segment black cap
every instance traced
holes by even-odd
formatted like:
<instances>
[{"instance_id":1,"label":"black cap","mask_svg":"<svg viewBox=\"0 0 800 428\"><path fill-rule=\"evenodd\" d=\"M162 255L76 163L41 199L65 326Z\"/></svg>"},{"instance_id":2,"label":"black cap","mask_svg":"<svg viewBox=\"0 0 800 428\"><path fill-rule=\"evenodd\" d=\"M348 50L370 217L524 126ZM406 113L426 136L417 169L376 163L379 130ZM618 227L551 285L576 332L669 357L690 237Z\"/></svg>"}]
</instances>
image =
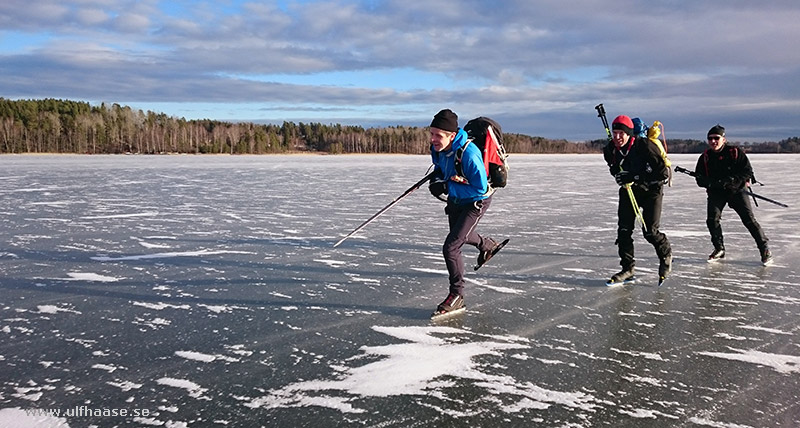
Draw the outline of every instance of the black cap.
<instances>
[{"instance_id":1,"label":"black cap","mask_svg":"<svg viewBox=\"0 0 800 428\"><path fill-rule=\"evenodd\" d=\"M430 126L447 131L452 132L456 132L458 129L458 116L453 112L449 109L443 109L435 115L430 125Z\"/></svg>"},{"instance_id":2,"label":"black cap","mask_svg":"<svg viewBox=\"0 0 800 428\"><path fill-rule=\"evenodd\" d=\"M715 135L724 136L725 136L725 128L719 124L717 124L708 131L707 136Z\"/></svg>"}]
</instances>

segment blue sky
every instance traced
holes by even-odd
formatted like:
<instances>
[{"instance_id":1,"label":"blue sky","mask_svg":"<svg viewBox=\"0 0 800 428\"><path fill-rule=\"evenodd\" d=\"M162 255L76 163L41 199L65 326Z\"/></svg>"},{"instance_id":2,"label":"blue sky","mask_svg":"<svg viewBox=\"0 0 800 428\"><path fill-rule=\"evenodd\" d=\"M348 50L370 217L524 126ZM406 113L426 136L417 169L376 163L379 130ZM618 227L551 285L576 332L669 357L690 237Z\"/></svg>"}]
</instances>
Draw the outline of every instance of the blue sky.
<instances>
[{"instance_id":1,"label":"blue sky","mask_svg":"<svg viewBox=\"0 0 800 428\"><path fill-rule=\"evenodd\" d=\"M759 2L732 0L647 2L643 0L600 2L594 0L562 1L549 0L473 1L418 0L312 1L5 0L0 6L0 96L11 99L56 98L121 104L183 118L280 123L284 121L352 124L365 126L426 125L440 108L452 108L464 121L483 114L499 120L505 131L575 141L603 138L605 133L593 107L603 102L611 119L619 113L665 123L667 138L702 138L713 124L722 123L733 141L777 140L800 135L800 51L794 44L800 41L800 2L789 0Z\"/></svg>"}]
</instances>

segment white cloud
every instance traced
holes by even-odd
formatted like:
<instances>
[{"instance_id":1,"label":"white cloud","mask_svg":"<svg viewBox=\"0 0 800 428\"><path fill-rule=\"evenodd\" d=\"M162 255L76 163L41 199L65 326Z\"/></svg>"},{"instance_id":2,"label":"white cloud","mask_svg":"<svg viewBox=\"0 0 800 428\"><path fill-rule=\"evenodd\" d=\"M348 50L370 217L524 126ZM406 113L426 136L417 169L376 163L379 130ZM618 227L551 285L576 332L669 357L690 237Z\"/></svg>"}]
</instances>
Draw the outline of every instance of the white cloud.
<instances>
[{"instance_id":1,"label":"white cloud","mask_svg":"<svg viewBox=\"0 0 800 428\"><path fill-rule=\"evenodd\" d=\"M356 2L320 1L290 2L284 10L271 3L161 3L114 0L53 2L35 0L24 4L14 0L0 4L0 22L4 29L42 38L45 34L57 41L38 41L38 49L2 52L0 92L11 98L60 97L85 100L186 103L206 102L227 103L273 102L270 108L286 106L285 120L302 120L290 112L304 106L330 112L330 118L359 120L352 108L368 108L374 116L396 123L398 110L410 113L409 121L423 121L442 105L494 116L509 123L509 131L569 139L600 138L592 106L604 101L609 109L634 115L657 116L686 137L702 131L710 122L724 121L756 138L784 138L800 134L800 126L784 121L797 116L798 82L800 54L792 42L800 39L800 4L787 0L755 5L744 1L714 2L674 1L662 4L632 0L614 7L600 2L523 1L491 2L408 1ZM359 85L359 79L329 82L330 72L365 73L402 69L402 83L378 89ZM275 75L319 75L317 83L288 84L259 77ZM757 120L745 120L719 112L748 109ZM767 136L752 124L773 121L767 128L781 131ZM552 114L560 114L572 126L553 126ZM431 75L449 83L429 89ZM188 103L186 109L165 112L176 115L193 110Z\"/></svg>"}]
</instances>

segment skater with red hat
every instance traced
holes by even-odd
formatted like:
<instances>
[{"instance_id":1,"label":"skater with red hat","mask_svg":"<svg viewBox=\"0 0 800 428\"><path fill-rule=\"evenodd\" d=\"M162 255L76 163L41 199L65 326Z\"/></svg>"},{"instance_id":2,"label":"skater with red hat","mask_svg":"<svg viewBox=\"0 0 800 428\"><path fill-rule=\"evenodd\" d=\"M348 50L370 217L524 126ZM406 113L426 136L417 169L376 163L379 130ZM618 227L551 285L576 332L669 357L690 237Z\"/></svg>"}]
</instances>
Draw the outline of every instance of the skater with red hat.
<instances>
[{"instance_id":1,"label":"skater with red hat","mask_svg":"<svg viewBox=\"0 0 800 428\"><path fill-rule=\"evenodd\" d=\"M659 230L660 225L664 185L669 177L669 170L657 146L646 137L634 136L634 122L629 116L621 115L613 119L611 140L604 149L604 156L611 174L619 185L618 222L616 245L620 259L621 271L613 275L607 284L612 285L633 281L635 263L633 233L637 217L640 221L645 239L654 247L659 260L659 286L671 271L672 259L671 247L666 235Z\"/></svg>"}]
</instances>

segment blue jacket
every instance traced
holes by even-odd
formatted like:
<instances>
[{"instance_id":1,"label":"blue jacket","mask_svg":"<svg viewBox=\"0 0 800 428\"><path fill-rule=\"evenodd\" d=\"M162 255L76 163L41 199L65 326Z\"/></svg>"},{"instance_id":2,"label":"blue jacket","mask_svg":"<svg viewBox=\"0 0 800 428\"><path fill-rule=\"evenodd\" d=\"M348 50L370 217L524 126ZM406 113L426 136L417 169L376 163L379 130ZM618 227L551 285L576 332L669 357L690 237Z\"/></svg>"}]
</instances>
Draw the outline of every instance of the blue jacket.
<instances>
[{"instance_id":1,"label":"blue jacket","mask_svg":"<svg viewBox=\"0 0 800 428\"><path fill-rule=\"evenodd\" d=\"M431 148L432 159L436 171L438 171L437 178L447 180L448 188L448 200L453 203L458 204L470 203L487 198L489 189L487 175L484 165L481 151L475 144L466 142L468 138L465 131L459 128L456 137L449 148L441 152L436 152ZM462 184L451 179L458 174L455 167L456 151L466 145L462 158L462 171L468 183Z\"/></svg>"}]
</instances>

